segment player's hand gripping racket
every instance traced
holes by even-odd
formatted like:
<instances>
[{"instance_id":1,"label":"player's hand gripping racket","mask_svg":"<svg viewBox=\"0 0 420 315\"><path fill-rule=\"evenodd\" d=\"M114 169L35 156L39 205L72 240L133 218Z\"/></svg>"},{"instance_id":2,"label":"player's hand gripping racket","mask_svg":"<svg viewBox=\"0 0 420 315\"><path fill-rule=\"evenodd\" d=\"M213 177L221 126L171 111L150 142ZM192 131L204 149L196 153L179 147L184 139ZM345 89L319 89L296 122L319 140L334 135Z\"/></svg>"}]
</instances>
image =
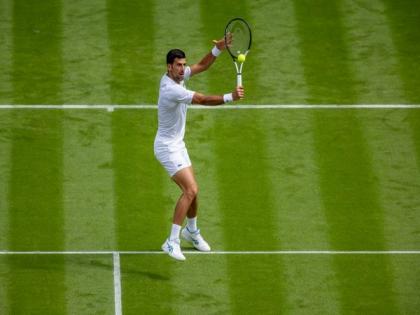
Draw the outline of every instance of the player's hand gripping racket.
<instances>
[{"instance_id":1,"label":"player's hand gripping racket","mask_svg":"<svg viewBox=\"0 0 420 315\"><path fill-rule=\"evenodd\" d=\"M237 86L242 86L242 70L244 62L249 51L251 47L252 37L251 30L248 24L244 19L240 18L235 18L229 21L225 29L225 45L234 62L237 74Z\"/></svg>"}]
</instances>

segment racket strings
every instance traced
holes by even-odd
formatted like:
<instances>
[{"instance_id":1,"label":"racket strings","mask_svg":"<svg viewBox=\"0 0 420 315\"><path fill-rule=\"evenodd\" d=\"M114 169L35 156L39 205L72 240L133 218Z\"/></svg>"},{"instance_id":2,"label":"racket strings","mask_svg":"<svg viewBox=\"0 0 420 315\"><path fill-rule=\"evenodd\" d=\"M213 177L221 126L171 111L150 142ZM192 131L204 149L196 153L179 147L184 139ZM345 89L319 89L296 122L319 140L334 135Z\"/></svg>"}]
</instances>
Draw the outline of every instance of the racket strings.
<instances>
[{"instance_id":1,"label":"racket strings","mask_svg":"<svg viewBox=\"0 0 420 315\"><path fill-rule=\"evenodd\" d=\"M230 43L227 47L232 56L236 57L240 54L245 54L250 47L251 41L251 35L250 30L248 26L244 21L240 20L235 20L227 26L225 36L231 37Z\"/></svg>"}]
</instances>

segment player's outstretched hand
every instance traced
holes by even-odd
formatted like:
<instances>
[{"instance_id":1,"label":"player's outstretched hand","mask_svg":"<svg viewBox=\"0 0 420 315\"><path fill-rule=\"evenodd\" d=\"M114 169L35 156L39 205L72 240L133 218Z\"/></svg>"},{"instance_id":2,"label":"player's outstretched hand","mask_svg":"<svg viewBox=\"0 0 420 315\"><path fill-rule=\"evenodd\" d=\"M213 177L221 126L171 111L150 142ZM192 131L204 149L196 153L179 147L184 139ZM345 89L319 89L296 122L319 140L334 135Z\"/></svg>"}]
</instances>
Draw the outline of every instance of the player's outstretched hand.
<instances>
[{"instance_id":1,"label":"player's outstretched hand","mask_svg":"<svg viewBox=\"0 0 420 315\"><path fill-rule=\"evenodd\" d=\"M241 99L245 98L244 97L244 88L241 86L237 86L233 93L232 92L233 98L234 101Z\"/></svg>"},{"instance_id":2,"label":"player's outstretched hand","mask_svg":"<svg viewBox=\"0 0 420 315\"><path fill-rule=\"evenodd\" d=\"M223 50L227 48L226 47L225 37L222 38L218 40L214 40L212 41L216 46L219 50ZM232 41L232 37L229 33L229 37L228 35L227 40L228 45L230 45Z\"/></svg>"}]
</instances>

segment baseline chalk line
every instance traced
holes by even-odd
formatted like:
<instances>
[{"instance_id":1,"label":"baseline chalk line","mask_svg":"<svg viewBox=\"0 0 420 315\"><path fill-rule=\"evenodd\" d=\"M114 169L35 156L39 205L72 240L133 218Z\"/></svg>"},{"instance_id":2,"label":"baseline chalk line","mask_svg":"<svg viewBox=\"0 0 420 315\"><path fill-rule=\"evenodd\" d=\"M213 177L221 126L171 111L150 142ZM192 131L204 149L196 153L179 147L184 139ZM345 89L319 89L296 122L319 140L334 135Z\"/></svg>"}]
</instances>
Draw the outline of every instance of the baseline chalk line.
<instances>
[{"instance_id":1,"label":"baseline chalk line","mask_svg":"<svg viewBox=\"0 0 420 315\"><path fill-rule=\"evenodd\" d=\"M382 250L324 250L290 250L268 251L221 251L201 252L193 250L184 250L183 253L189 255L420 255L420 250L390 250L386 251ZM156 251L147 250L145 251L0 251L0 255L113 255L114 261L119 263L119 255L167 255L165 252L156 250Z\"/></svg>"},{"instance_id":2,"label":"baseline chalk line","mask_svg":"<svg viewBox=\"0 0 420 315\"><path fill-rule=\"evenodd\" d=\"M113 252L113 265L114 287L115 315L122 315L122 299L121 278L120 257L120 256L119 252Z\"/></svg>"},{"instance_id":3,"label":"baseline chalk line","mask_svg":"<svg viewBox=\"0 0 420 315\"><path fill-rule=\"evenodd\" d=\"M199 110L222 110L245 109L254 109L258 110L265 109L420 109L420 104L341 104L277 104L264 104L258 105L254 104L244 105L235 105L208 106L190 105L188 109ZM157 109L157 105L143 104L121 105L103 104L96 104L92 105L84 104L66 104L62 105L46 104L33 104L29 105L19 104L0 104L0 110L13 109L25 110L32 109L55 110L106 110L110 112L115 110L132 109L155 110Z\"/></svg>"}]
</instances>

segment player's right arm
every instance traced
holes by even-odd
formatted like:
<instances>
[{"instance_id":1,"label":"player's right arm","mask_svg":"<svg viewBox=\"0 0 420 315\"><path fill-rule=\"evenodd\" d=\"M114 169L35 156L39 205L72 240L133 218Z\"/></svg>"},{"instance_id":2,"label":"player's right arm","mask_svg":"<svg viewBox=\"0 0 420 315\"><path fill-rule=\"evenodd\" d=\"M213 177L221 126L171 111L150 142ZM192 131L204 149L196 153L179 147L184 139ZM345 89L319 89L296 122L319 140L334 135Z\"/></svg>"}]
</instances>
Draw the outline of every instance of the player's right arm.
<instances>
[{"instance_id":1,"label":"player's right arm","mask_svg":"<svg viewBox=\"0 0 420 315\"><path fill-rule=\"evenodd\" d=\"M197 63L190 66L191 70L191 76L207 70L214 62L216 59L218 55L221 52L226 49L225 38L223 37L224 38L217 40L212 41L215 45L216 46L212 49L218 48L215 50L219 52L213 52L213 50L207 54ZM231 37L228 42L228 44L230 43L231 39Z\"/></svg>"},{"instance_id":2,"label":"player's right arm","mask_svg":"<svg viewBox=\"0 0 420 315\"><path fill-rule=\"evenodd\" d=\"M194 93L191 104L196 104L212 106L224 104L230 101L235 101L243 98L244 96L244 91L243 87L239 86L235 88L235 90L229 95L229 93L224 95L206 95L196 92Z\"/></svg>"}]
</instances>

